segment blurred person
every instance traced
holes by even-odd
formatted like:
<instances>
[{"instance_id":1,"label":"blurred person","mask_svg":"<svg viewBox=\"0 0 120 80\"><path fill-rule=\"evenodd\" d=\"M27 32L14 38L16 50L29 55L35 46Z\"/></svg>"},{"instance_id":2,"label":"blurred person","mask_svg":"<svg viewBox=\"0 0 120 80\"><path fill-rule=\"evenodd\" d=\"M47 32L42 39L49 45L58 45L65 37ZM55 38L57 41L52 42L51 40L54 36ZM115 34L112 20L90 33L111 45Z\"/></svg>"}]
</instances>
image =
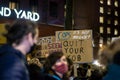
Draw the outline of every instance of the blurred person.
<instances>
[{"instance_id":1,"label":"blurred person","mask_svg":"<svg viewBox=\"0 0 120 80\"><path fill-rule=\"evenodd\" d=\"M68 80L66 76L64 76L65 72L66 74L68 70L68 65L66 57L62 52L52 52L46 59L44 66L44 72L50 77L46 77L46 79L44 80Z\"/></svg>"},{"instance_id":2,"label":"blurred person","mask_svg":"<svg viewBox=\"0 0 120 80\"><path fill-rule=\"evenodd\" d=\"M17 19L17 20L12 23L14 24L8 25L7 24L7 28L8 32L5 34L4 35L7 39L7 43L4 45L0 47L0 80L29 80L29 76L28 69L27 70L25 55L30 51L32 46L37 42L38 32L38 28L35 22L33 22L29 20L21 19Z\"/></svg>"},{"instance_id":3,"label":"blurred person","mask_svg":"<svg viewBox=\"0 0 120 80\"><path fill-rule=\"evenodd\" d=\"M120 38L119 38L115 40L111 43L111 44L104 47L99 53L99 59L100 63L106 66L107 66L111 63L113 62L113 57L116 52L120 50Z\"/></svg>"},{"instance_id":4,"label":"blurred person","mask_svg":"<svg viewBox=\"0 0 120 80\"><path fill-rule=\"evenodd\" d=\"M106 49L101 52L101 56L102 54L101 59L105 59L103 60L107 61L106 68L107 66L107 72L103 79L104 80L120 80L120 69L119 71L120 67L119 61L120 62L119 60L120 56L120 39L119 38L115 40L109 45L108 45Z\"/></svg>"},{"instance_id":5,"label":"blurred person","mask_svg":"<svg viewBox=\"0 0 120 80\"><path fill-rule=\"evenodd\" d=\"M120 80L120 51L119 51L115 53L113 57L113 62L112 63L108 65L108 72L103 79L104 80Z\"/></svg>"}]
</instances>

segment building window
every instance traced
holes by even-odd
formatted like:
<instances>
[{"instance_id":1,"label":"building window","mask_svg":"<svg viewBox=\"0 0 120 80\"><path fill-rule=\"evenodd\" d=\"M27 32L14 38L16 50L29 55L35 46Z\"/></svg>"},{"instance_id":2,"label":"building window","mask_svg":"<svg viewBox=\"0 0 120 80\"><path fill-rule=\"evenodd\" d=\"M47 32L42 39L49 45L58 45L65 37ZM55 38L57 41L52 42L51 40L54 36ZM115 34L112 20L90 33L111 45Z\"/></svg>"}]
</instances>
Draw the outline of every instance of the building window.
<instances>
[{"instance_id":1,"label":"building window","mask_svg":"<svg viewBox=\"0 0 120 80\"><path fill-rule=\"evenodd\" d=\"M104 17L100 16L99 21L100 23L104 23Z\"/></svg>"},{"instance_id":2,"label":"building window","mask_svg":"<svg viewBox=\"0 0 120 80\"><path fill-rule=\"evenodd\" d=\"M114 4L115 7L118 7L118 1L115 1Z\"/></svg>"},{"instance_id":3,"label":"building window","mask_svg":"<svg viewBox=\"0 0 120 80\"><path fill-rule=\"evenodd\" d=\"M100 7L100 13L104 13L104 8L102 7Z\"/></svg>"},{"instance_id":4,"label":"building window","mask_svg":"<svg viewBox=\"0 0 120 80\"><path fill-rule=\"evenodd\" d=\"M107 28L107 34L110 34L111 32L111 30L108 26Z\"/></svg>"},{"instance_id":5,"label":"building window","mask_svg":"<svg viewBox=\"0 0 120 80\"><path fill-rule=\"evenodd\" d=\"M103 0L100 0L100 3L103 4Z\"/></svg>"},{"instance_id":6,"label":"building window","mask_svg":"<svg viewBox=\"0 0 120 80\"><path fill-rule=\"evenodd\" d=\"M107 0L107 5L111 5L111 0Z\"/></svg>"},{"instance_id":7,"label":"building window","mask_svg":"<svg viewBox=\"0 0 120 80\"><path fill-rule=\"evenodd\" d=\"M107 14L111 14L111 10L112 9L108 8Z\"/></svg>"},{"instance_id":8,"label":"building window","mask_svg":"<svg viewBox=\"0 0 120 80\"><path fill-rule=\"evenodd\" d=\"M118 35L118 30L116 28L114 31L114 35Z\"/></svg>"},{"instance_id":9,"label":"building window","mask_svg":"<svg viewBox=\"0 0 120 80\"><path fill-rule=\"evenodd\" d=\"M116 16L118 16L118 11L115 11L114 14Z\"/></svg>"},{"instance_id":10,"label":"building window","mask_svg":"<svg viewBox=\"0 0 120 80\"><path fill-rule=\"evenodd\" d=\"M118 21L119 19L119 8L118 10L119 6L119 2L118 4L119 0L98 0L100 1L99 10L99 24L100 22L99 26L100 24L99 29L101 34L104 34L100 36L103 37L104 44L109 43L110 39L109 41L106 39L111 38L115 36L118 36L119 34L119 28L115 28L118 27L119 23Z\"/></svg>"},{"instance_id":11,"label":"building window","mask_svg":"<svg viewBox=\"0 0 120 80\"><path fill-rule=\"evenodd\" d=\"M109 18L107 21L107 24L111 24L111 20Z\"/></svg>"},{"instance_id":12,"label":"building window","mask_svg":"<svg viewBox=\"0 0 120 80\"><path fill-rule=\"evenodd\" d=\"M118 25L118 20L114 20L114 25Z\"/></svg>"},{"instance_id":13,"label":"building window","mask_svg":"<svg viewBox=\"0 0 120 80\"><path fill-rule=\"evenodd\" d=\"M9 3L9 8L12 9L18 9L19 5L18 1L16 0L10 0Z\"/></svg>"},{"instance_id":14,"label":"building window","mask_svg":"<svg viewBox=\"0 0 120 80\"><path fill-rule=\"evenodd\" d=\"M103 30L103 26L100 26L100 30L99 28L101 34L102 32L103 34L104 28Z\"/></svg>"}]
</instances>

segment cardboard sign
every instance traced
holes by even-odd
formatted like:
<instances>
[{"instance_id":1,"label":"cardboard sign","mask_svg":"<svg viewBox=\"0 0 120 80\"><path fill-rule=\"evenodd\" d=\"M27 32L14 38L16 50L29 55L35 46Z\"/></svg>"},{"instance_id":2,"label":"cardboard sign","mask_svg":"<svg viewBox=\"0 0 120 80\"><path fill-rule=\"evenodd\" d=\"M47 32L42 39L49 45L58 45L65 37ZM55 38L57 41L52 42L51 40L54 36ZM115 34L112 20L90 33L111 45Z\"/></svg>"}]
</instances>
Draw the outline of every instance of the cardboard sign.
<instances>
[{"instance_id":1,"label":"cardboard sign","mask_svg":"<svg viewBox=\"0 0 120 80\"><path fill-rule=\"evenodd\" d=\"M62 43L62 50L66 56L70 58L73 62L77 63L81 63L92 62L93 58L93 54L92 39L92 30L70 30L66 31L57 31L56 34L56 39L57 41L61 41Z\"/></svg>"},{"instance_id":2,"label":"cardboard sign","mask_svg":"<svg viewBox=\"0 0 120 80\"><path fill-rule=\"evenodd\" d=\"M4 35L2 34L7 32L5 28L5 24L0 24L0 44L5 44L7 41L6 37L2 36Z\"/></svg>"},{"instance_id":3,"label":"cardboard sign","mask_svg":"<svg viewBox=\"0 0 120 80\"><path fill-rule=\"evenodd\" d=\"M44 57L44 58L47 57L49 54L55 51L61 51L62 50L62 44L58 42L56 42L55 36L47 36L47 37L42 37L38 39L38 42L37 45L41 45L41 50L39 50L39 54L41 54L39 57ZM37 57L38 57L38 56Z\"/></svg>"}]
</instances>

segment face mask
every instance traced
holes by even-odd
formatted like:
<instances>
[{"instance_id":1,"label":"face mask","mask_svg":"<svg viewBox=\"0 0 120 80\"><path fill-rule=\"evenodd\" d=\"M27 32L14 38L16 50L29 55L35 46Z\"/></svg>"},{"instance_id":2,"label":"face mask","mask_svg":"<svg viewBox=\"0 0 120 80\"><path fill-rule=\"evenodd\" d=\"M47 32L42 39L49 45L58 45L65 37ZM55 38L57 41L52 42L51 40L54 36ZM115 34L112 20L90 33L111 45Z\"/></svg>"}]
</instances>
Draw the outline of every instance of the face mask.
<instances>
[{"instance_id":1,"label":"face mask","mask_svg":"<svg viewBox=\"0 0 120 80\"><path fill-rule=\"evenodd\" d=\"M64 64L59 65L55 65L55 71L56 71L62 74L66 73L68 70L68 65L67 65L63 63Z\"/></svg>"}]
</instances>

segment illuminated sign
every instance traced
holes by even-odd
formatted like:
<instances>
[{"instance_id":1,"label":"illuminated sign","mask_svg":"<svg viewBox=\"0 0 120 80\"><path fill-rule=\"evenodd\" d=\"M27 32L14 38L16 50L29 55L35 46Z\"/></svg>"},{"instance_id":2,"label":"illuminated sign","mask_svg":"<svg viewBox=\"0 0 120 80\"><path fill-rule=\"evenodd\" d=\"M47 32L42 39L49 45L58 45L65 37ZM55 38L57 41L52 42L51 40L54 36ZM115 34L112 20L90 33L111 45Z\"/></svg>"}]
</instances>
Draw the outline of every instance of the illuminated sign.
<instances>
[{"instance_id":1,"label":"illuminated sign","mask_svg":"<svg viewBox=\"0 0 120 80\"><path fill-rule=\"evenodd\" d=\"M40 17L38 13L34 12L27 11L14 9L12 10L9 8L5 7L1 7L0 10L0 16L8 17L12 15L12 13L16 15L15 16L16 18L20 18L29 19L33 21L38 21Z\"/></svg>"}]
</instances>

